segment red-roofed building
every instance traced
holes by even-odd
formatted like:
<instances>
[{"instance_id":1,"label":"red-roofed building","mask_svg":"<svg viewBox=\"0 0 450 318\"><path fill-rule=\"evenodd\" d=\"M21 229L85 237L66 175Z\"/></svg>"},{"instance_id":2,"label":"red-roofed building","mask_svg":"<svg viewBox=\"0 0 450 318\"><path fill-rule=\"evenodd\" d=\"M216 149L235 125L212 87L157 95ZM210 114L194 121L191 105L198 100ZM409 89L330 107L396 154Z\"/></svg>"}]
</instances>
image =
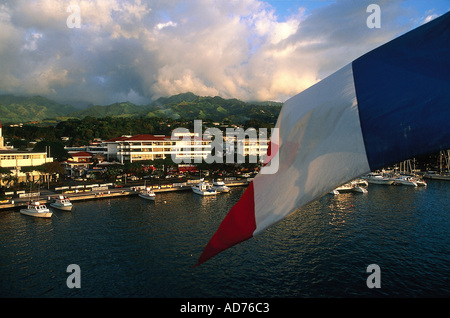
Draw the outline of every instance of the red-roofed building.
<instances>
[{"instance_id":1,"label":"red-roofed building","mask_svg":"<svg viewBox=\"0 0 450 318\"><path fill-rule=\"evenodd\" d=\"M86 170L88 169L93 162L92 161L93 154L87 152L83 152L70 153L71 157L65 161L60 163L66 170L66 174L67 174L73 177L76 177L84 175Z\"/></svg>"},{"instance_id":2,"label":"red-roofed building","mask_svg":"<svg viewBox=\"0 0 450 318\"><path fill-rule=\"evenodd\" d=\"M74 153L70 154L72 158L73 161L78 162L90 163L93 155L91 153L87 152L76 152L78 153Z\"/></svg>"}]
</instances>

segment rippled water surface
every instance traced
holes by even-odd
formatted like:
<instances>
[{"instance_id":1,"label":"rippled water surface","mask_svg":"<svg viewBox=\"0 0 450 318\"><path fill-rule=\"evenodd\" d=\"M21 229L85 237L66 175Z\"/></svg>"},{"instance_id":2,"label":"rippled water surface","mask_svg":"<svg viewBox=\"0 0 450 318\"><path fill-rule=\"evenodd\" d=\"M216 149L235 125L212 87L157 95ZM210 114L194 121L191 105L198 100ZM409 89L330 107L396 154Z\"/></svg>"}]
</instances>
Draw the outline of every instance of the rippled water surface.
<instances>
[{"instance_id":1,"label":"rippled water surface","mask_svg":"<svg viewBox=\"0 0 450 318\"><path fill-rule=\"evenodd\" d=\"M450 220L450 182L430 181L427 188L370 186L368 194L351 193L334 196L328 195L300 210L258 236L220 254L199 267L192 268L203 249L228 211L246 188L233 188L232 194L222 194L215 197L201 197L189 192L159 194L155 203L136 197L77 202L72 212L55 212L50 220L32 218L13 211L0 211L0 297L278 297L450 297ZM365 283L369 273L365 271L369 264L378 264L381 269L381 289L369 289ZM81 289L69 289L65 283L69 275L66 271L68 264L79 264L81 271Z\"/></svg>"}]
</instances>

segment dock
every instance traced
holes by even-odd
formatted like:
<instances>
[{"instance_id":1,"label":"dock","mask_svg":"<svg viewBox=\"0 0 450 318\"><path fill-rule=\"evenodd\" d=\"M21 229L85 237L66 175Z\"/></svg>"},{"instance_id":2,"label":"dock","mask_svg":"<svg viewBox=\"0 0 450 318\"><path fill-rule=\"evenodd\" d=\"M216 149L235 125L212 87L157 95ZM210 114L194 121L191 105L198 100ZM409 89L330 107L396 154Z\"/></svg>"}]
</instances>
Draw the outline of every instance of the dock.
<instances>
[{"instance_id":1,"label":"dock","mask_svg":"<svg viewBox=\"0 0 450 318\"><path fill-rule=\"evenodd\" d=\"M115 198L134 196L137 196L140 190L144 188L143 184L135 186L118 188L109 188L109 186L98 187L86 186L82 188L71 189L68 187L62 187L65 189L58 191L45 190L39 196L32 199L47 204L53 202L55 196L63 195L68 198L73 202L80 201L95 200ZM149 185L155 193L173 192L182 191L192 191L191 187L196 183L177 183L161 186ZM0 204L0 210L17 210L27 206L31 198L21 197L13 197L12 199ZM250 182L250 180L225 182L228 187L247 186Z\"/></svg>"}]
</instances>

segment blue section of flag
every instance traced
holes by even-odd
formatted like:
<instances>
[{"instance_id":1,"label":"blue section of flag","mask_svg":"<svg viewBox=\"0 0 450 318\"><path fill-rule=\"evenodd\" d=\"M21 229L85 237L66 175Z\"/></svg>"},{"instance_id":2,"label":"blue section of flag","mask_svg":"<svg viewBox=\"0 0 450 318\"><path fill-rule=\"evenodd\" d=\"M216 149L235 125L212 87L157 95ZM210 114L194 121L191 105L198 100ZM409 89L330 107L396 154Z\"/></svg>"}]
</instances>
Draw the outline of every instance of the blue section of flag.
<instances>
[{"instance_id":1,"label":"blue section of flag","mask_svg":"<svg viewBox=\"0 0 450 318\"><path fill-rule=\"evenodd\" d=\"M416 156L450 148L450 12L358 58L352 64L362 131L369 163L372 171Z\"/></svg>"}]
</instances>

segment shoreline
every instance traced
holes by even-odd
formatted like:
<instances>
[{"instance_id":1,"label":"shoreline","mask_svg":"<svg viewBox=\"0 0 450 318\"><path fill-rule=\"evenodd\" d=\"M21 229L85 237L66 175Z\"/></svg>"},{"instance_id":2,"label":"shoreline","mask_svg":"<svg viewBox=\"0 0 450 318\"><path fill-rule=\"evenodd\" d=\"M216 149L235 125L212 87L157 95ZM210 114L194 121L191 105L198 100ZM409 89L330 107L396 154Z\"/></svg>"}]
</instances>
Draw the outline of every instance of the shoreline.
<instances>
[{"instance_id":1,"label":"shoreline","mask_svg":"<svg viewBox=\"0 0 450 318\"><path fill-rule=\"evenodd\" d=\"M94 200L125 197L138 195L140 187L144 187L144 185L134 185L129 187L115 188L111 188L107 187L100 190L77 191L60 192L49 190L42 191L37 199L33 199L46 204L53 202L55 196L63 195L68 198L72 202ZM151 185L153 191L157 193L184 191L192 191L191 187L196 184L192 182L190 186L186 181L186 183L170 184L162 187ZM7 210L16 210L27 206L30 199L28 198L12 198L9 203L0 203L0 211ZM248 180L241 180L237 181L225 182L228 187L246 186L251 182ZM86 187L82 190L90 189Z\"/></svg>"}]
</instances>

